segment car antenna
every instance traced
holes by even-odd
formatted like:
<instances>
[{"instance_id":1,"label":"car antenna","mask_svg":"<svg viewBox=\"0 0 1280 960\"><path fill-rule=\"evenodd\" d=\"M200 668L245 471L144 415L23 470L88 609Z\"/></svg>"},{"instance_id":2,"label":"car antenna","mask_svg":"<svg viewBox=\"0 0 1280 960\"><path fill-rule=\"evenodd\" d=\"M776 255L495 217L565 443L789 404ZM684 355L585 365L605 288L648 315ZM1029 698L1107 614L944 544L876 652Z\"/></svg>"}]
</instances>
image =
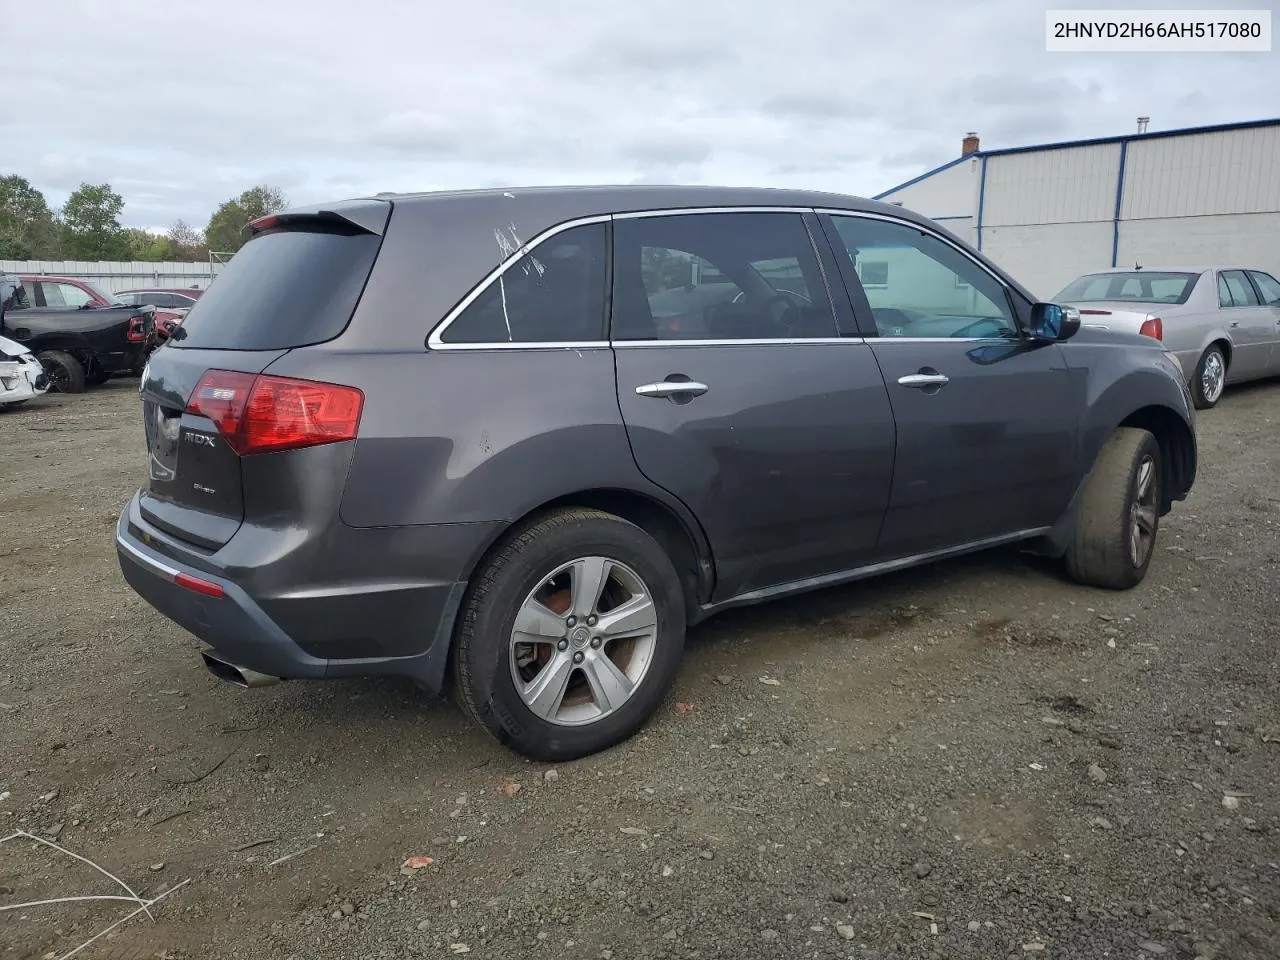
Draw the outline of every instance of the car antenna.
<instances>
[{"instance_id":1,"label":"car antenna","mask_svg":"<svg viewBox=\"0 0 1280 960\"><path fill-rule=\"evenodd\" d=\"M1143 268L1142 267L1140 263L1135 262L1135 271L1139 271Z\"/></svg>"}]
</instances>

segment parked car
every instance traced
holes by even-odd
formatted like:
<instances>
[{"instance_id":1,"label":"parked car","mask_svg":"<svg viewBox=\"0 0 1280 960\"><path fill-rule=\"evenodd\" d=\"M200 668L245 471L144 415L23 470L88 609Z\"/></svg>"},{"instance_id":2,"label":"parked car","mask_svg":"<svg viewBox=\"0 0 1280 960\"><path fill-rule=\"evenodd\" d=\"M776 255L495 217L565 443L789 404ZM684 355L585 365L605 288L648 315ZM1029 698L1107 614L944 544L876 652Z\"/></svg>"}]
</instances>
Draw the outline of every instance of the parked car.
<instances>
[{"instance_id":1,"label":"parked car","mask_svg":"<svg viewBox=\"0 0 1280 960\"><path fill-rule=\"evenodd\" d=\"M1198 465L1191 400L1175 358L1154 338L1080 328L1075 312L1036 299L994 263L931 221L893 205L820 193L716 188L623 187L421 194L343 202L266 217L150 364L140 387L150 478L120 514L116 544L124 578L154 607L206 643L204 661L213 674L251 687L293 678L403 675L436 692L449 685L474 718L504 743L527 756L557 761L598 751L633 734L663 701L677 672L687 628L717 612L1008 543L1059 558L1080 583L1125 590L1145 578L1162 516L1191 489ZM643 270L650 253L709 262L737 293L685 299L692 323L660 332L652 303L692 274ZM859 264L889 256L894 265L865 290ZM785 295L764 277L783 260L792 265Z\"/></svg>"},{"instance_id":2,"label":"parked car","mask_svg":"<svg viewBox=\"0 0 1280 960\"><path fill-rule=\"evenodd\" d=\"M115 295L118 300L129 305L148 305L155 307L155 324L158 337L162 340L167 339L178 324L203 293L201 288L142 288L120 291Z\"/></svg>"},{"instance_id":3,"label":"parked car","mask_svg":"<svg viewBox=\"0 0 1280 960\"><path fill-rule=\"evenodd\" d=\"M0 311L0 335L17 342L33 353L40 362L50 390L72 393L82 392L87 385L99 385L112 376L140 373L155 339L151 308L91 304L85 300L76 307L50 303L51 299L62 294L51 294L43 278L29 284L27 277L7 278L4 287L3 307Z\"/></svg>"},{"instance_id":4,"label":"parked car","mask_svg":"<svg viewBox=\"0 0 1280 960\"><path fill-rule=\"evenodd\" d=\"M1113 269L1087 274L1071 282L1054 299L1079 308L1084 326L1141 333L1163 341L1179 360L1198 408L1211 408L1219 402L1225 386L1280 375L1280 282L1264 271L1240 266L1214 266L1210 267Z\"/></svg>"},{"instance_id":5,"label":"parked car","mask_svg":"<svg viewBox=\"0 0 1280 960\"><path fill-rule=\"evenodd\" d=\"M14 409L43 394L48 391L48 380L38 359L24 346L0 335L0 408Z\"/></svg>"}]
</instances>

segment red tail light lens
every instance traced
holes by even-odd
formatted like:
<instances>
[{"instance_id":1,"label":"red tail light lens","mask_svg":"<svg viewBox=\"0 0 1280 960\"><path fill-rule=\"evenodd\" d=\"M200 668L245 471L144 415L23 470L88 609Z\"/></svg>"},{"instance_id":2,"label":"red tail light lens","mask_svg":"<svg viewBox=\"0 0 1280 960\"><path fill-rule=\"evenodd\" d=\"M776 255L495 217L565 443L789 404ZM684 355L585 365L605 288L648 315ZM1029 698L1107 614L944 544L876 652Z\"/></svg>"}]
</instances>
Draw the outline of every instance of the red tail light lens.
<instances>
[{"instance_id":1,"label":"red tail light lens","mask_svg":"<svg viewBox=\"0 0 1280 960\"><path fill-rule=\"evenodd\" d=\"M130 319L126 335L127 339L131 342L142 342L146 340L145 318L141 316L135 316Z\"/></svg>"},{"instance_id":2,"label":"red tail light lens","mask_svg":"<svg viewBox=\"0 0 1280 960\"><path fill-rule=\"evenodd\" d=\"M185 412L209 418L235 452L241 456L307 447L355 439L363 407L363 392L351 387L305 380L211 369L204 375L189 399Z\"/></svg>"},{"instance_id":3,"label":"red tail light lens","mask_svg":"<svg viewBox=\"0 0 1280 960\"><path fill-rule=\"evenodd\" d=\"M1161 318L1156 317L1152 317L1143 322L1139 332L1143 335L1159 340L1163 340L1163 328Z\"/></svg>"}]
</instances>

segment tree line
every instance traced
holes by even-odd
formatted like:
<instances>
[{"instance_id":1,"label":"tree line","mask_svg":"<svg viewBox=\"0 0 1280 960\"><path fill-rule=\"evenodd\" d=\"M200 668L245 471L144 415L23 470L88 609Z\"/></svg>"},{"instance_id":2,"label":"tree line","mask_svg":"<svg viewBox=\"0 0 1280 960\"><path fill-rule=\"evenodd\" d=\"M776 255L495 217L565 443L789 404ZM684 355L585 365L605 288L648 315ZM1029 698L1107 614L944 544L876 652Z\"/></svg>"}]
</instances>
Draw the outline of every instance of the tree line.
<instances>
[{"instance_id":1,"label":"tree line","mask_svg":"<svg viewBox=\"0 0 1280 960\"><path fill-rule=\"evenodd\" d=\"M0 176L0 260L149 261L207 261L210 251L231 253L239 249L247 238L245 227L252 220L281 210L288 204L280 189L265 185L255 186L219 205L203 230L179 220L164 233L124 227L120 221L125 201L109 184L81 184L59 210L52 209L41 191L20 175Z\"/></svg>"}]
</instances>

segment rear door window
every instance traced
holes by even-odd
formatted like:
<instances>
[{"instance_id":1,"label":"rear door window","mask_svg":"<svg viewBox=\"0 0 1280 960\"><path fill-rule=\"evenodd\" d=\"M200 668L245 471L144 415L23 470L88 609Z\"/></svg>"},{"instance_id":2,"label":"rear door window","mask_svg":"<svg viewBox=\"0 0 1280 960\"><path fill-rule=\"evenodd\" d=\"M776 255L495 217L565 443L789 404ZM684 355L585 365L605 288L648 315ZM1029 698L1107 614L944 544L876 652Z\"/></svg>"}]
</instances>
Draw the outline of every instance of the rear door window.
<instances>
[{"instance_id":1,"label":"rear door window","mask_svg":"<svg viewBox=\"0 0 1280 960\"><path fill-rule=\"evenodd\" d=\"M839 334L813 243L800 213L736 212L623 218L614 223L614 279L612 333L614 340L763 340L830 338Z\"/></svg>"},{"instance_id":2,"label":"rear door window","mask_svg":"<svg viewBox=\"0 0 1280 960\"><path fill-rule=\"evenodd\" d=\"M179 348L250 350L286 349L324 342L338 336L348 325L378 253L381 238L365 232L292 228L268 232L252 238L228 263L218 279L196 303L183 321L184 335L172 343Z\"/></svg>"},{"instance_id":3,"label":"rear door window","mask_svg":"<svg viewBox=\"0 0 1280 960\"><path fill-rule=\"evenodd\" d=\"M606 226L602 223L577 225L548 238L510 265L455 317L441 333L440 342L448 344L544 343L587 343L600 341L604 338L606 266Z\"/></svg>"}]
</instances>

